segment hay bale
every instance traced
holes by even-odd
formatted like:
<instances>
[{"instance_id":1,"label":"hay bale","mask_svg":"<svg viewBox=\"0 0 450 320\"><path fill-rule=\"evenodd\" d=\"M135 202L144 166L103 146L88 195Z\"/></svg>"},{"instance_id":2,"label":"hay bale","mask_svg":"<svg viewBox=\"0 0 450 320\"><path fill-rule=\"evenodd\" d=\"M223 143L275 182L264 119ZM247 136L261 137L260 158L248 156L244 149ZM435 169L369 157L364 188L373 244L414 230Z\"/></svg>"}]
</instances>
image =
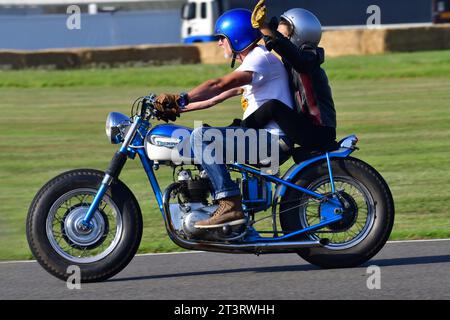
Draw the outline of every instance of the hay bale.
<instances>
[{"instance_id":1,"label":"hay bale","mask_svg":"<svg viewBox=\"0 0 450 320\"><path fill-rule=\"evenodd\" d=\"M362 30L358 30L330 30L323 33L322 39L319 45L323 47L327 55L331 57L346 55L360 55L361 53L360 39L361 39Z\"/></svg>"},{"instance_id":2,"label":"hay bale","mask_svg":"<svg viewBox=\"0 0 450 320\"><path fill-rule=\"evenodd\" d=\"M61 69L67 69L85 67L111 67L123 65L132 65L141 64L145 65L180 64L201 63L199 49L193 46L173 45L160 46L150 45L146 46L119 47L109 48L90 48L68 49L43 50L33 51L0 51L0 67L4 69L40 68Z\"/></svg>"},{"instance_id":3,"label":"hay bale","mask_svg":"<svg viewBox=\"0 0 450 320\"><path fill-rule=\"evenodd\" d=\"M42 67L49 68L62 69L66 69L77 68L81 66L80 58L77 54L73 52L57 51L42 51L40 52L32 52L24 54L25 58L25 64L26 68L37 68Z\"/></svg>"},{"instance_id":4,"label":"hay bale","mask_svg":"<svg viewBox=\"0 0 450 320\"><path fill-rule=\"evenodd\" d=\"M80 60L78 55L70 52L60 51L42 50L44 51L36 51L32 52L22 51L0 51L0 67L4 69L13 69L36 68L63 69L80 67Z\"/></svg>"},{"instance_id":5,"label":"hay bale","mask_svg":"<svg viewBox=\"0 0 450 320\"><path fill-rule=\"evenodd\" d=\"M325 31L322 38L321 44L326 50L328 56L357 55L380 54L388 52L406 52L428 50L437 50L450 49L450 24L445 25L413 27L406 27L400 26L387 28L365 29L367 28L330 30Z\"/></svg>"},{"instance_id":6,"label":"hay bale","mask_svg":"<svg viewBox=\"0 0 450 320\"><path fill-rule=\"evenodd\" d=\"M199 52L197 48L190 46L175 45L157 46L146 46L120 47L112 48L90 49L80 50L78 54L80 55L83 66L108 66L108 67L139 62L141 63L154 65L171 64L177 64L198 63L201 61Z\"/></svg>"},{"instance_id":7,"label":"hay bale","mask_svg":"<svg viewBox=\"0 0 450 320\"><path fill-rule=\"evenodd\" d=\"M445 27L443 34L443 48L446 49L450 49L450 27L446 28Z\"/></svg>"},{"instance_id":8,"label":"hay bale","mask_svg":"<svg viewBox=\"0 0 450 320\"><path fill-rule=\"evenodd\" d=\"M0 54L0 68L3 69L20 69L25 68L25 56L24 54L20 52L8 51L1 51Z\"/></svg>"},{"instance_id":9,"label":"hay bale","mask_svg":"<svg viewBox=\"0 0 450 320\"><path fill-rule=\"evenodd\" d=\"M218 46L216 42L211 42L207 43L197 43L193 44L198 50L199 51L200 59L201 63L210 64L221 64L228 63L231 61L230 60L224 57L223 49Z\"/></svg>"},{"instance_id":10,"label":"hay bale","mask_svg":"<svg viewBox=\"0 0 450 320\"><path fill-rule=\"evenodd\" d=\"M362 55L381 54L385 52L386 48L385 40L386 34L386 29L366 29L362 32L360 40L361 54Z\"/></svg>"},{"instance_id":11,"label":"hay bale","mask_svg":"<svg viewBox=\"0 0 450 320\"><path fill-rule=\"evenodd\" d=\"M392 29L387 32L385 41L386 45L386 51L395 52L405 52L425 50L433 50L444 49L444 37L445 29L434 27L423 27L419 28Z\"/></svg>"},{"instance_id":12,"label":"hay bale","mask_svg":"<svg viewBox=\"0 0 450 320\"><path fill-rule=\"evenodd\" d=\"M386 39L387 51L407 51L430 50L442 50L450 48L450 24L445 25L440 25L425 27L392 30Z\"/></svg>"},{"instance_id":13,"label":"hay bale","mask_svg":"<svg viewBox=\"0 0 450 320\"><path fill-rule=\"evenodd\" d=\"M222 48L218 47L216 42L198 43L192 45L148 45L105 48L89 48L29 51L0 51L0 69L43 68L66 69L84 67L112 67L122 65L149 65L198 63L217 64L230 63L229 59L224 57ZM323 34L320 46L324 47L328 56L381 54L387 52L396 52L429 50L450 49L450 23L438 26L385 28L371 29L365 28L326 30Z\"/></svg>"}]
</instances>

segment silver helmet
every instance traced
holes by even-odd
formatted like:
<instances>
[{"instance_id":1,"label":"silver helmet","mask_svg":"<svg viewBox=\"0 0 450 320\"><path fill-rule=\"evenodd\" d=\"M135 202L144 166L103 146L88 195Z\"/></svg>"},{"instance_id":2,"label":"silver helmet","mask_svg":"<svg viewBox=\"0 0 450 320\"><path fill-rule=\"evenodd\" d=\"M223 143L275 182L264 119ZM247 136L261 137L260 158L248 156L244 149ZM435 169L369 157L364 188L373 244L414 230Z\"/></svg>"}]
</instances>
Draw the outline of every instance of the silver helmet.
<instances>
[{"instance_id":1,"label":"silver helmet","mask_svg":"<svg viewBox=\"0 0 450 320\"><path fill-rule=\"evenodd\" d=\"M292 31L291 40L295 45L300 46L304 44L310 44L316 46L319 44L321 38L322 32L321 24L317 17L312 13L305 9L298 8L294 8L289 10L282 14L280 18L285 20L291 25L293 29Z\"/></svg>"}]
</instances>

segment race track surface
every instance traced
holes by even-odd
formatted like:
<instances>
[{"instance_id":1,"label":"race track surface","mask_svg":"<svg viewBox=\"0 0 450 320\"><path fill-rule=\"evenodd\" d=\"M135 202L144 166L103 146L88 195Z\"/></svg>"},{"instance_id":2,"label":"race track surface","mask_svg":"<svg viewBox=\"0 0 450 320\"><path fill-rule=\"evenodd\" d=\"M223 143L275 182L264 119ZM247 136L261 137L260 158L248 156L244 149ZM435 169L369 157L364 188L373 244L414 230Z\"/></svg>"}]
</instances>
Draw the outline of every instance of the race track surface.
<instances>
[{"instance_id":1,"label":"race track surface","mask_svg":"<svg viewBox=\"0 0 450 320\"><path fill-rule=\"evenodd\" d=\"M136 256L127 268L113 278L103 283L81 284L81 289L68 289L66 283L51 276L35 261L25 262L0 262L0 300L20 299L125 299L176 300L180 299L247 300L268 300L347 299L450 299L450 240L438 240L434 241L389 242L378 255L360 268L324 270L309 264L295 254L261 255L238 255L197 252L191 253L146 255ZM380 281L376 283L372 269L367 268L373 264L380 268ZM373 287L379 284L380 288L368 289L368 283Z\"/></svg>"}]
</instances>

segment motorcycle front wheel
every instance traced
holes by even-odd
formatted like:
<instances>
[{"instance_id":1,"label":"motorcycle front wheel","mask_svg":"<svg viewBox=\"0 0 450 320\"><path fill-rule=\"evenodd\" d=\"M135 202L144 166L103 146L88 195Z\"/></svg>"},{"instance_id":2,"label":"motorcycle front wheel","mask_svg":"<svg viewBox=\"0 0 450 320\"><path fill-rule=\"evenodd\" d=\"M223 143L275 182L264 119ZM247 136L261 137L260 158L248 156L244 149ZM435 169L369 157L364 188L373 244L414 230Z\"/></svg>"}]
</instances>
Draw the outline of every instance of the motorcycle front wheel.
<instances>
[{"instance_id":1,"label":"motorcycle front wheel","mask_svg":"<svg viewBox=\"0 0 450 320\"><path fill-rule=\"evenodd\" d=\"M369 260L384 246L390 235L394 221L394 202L387 183L375 169L363 161L351 157L340 159L335 159L331 161L335 187L336 192L344 208L342 220L309 234L297 237L297 239L320 240L327 239L328 244L322 247L299 249L298 254L307 261L322 268L334 268L355 267ZM319 223L321 219L321 203L311 197L289 188L280 203L280 224L285 234ZM321 194L331 194L331 185L326 161L313 164L294 178L293 183Z\"/></svg>"},{"instance_id":2,"label":"motorcycle front wheel","mask_svg":"<svg viewBox=\"0 0 450 320\"><path fill-rule=\"evenodd\" d=\"M90 169L80 169L63 173L46 183L36 195L29 209L26 225L27 240L34 256L44 269L61 280L66 280L73 274L73 265L79 268L80 282L96 282L105 280L113 276L125 268L134 256L140 244L143 226L141 212L137 201L131 191L120 181L114 181L111 185L100 203L91 220L92 227L87 230L82 228L81 222L94 198L104 176L103 172Z\"/></svg>"}]
</instances>

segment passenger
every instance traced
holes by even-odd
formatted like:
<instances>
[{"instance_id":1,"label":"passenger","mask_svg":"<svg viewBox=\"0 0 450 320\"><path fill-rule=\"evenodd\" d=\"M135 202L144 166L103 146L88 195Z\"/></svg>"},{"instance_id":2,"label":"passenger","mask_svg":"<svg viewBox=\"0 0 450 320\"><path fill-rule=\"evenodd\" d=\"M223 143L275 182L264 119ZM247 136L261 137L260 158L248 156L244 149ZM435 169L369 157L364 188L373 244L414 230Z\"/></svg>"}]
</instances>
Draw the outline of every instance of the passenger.
<instances>
[{"instance_id":1,"label":"passenger","mask_svg":"<svg viewBox=\"0 0 450 320\"><path fill-rule=\"evenodd\" d=\"M297 8L286 11L280 18L280 23L274 18L267 24L265 1L261 0L255 7L252 16L252 26L262 32L266 47L269 51L273 50L280 55L290 77L290 86L294 96L296 111L278 100L271 100L262 105L258 110L242 121L241 125L245 127L256 128L264 127L269 121L275 121L287 136L294 142L304 147L314 150L328 150L336 147L336 112L327 76L321 65L324 61L324 48L318 47L321 37L321 24L315 15L305 9Z\"/></svg>"}]
</instances>

